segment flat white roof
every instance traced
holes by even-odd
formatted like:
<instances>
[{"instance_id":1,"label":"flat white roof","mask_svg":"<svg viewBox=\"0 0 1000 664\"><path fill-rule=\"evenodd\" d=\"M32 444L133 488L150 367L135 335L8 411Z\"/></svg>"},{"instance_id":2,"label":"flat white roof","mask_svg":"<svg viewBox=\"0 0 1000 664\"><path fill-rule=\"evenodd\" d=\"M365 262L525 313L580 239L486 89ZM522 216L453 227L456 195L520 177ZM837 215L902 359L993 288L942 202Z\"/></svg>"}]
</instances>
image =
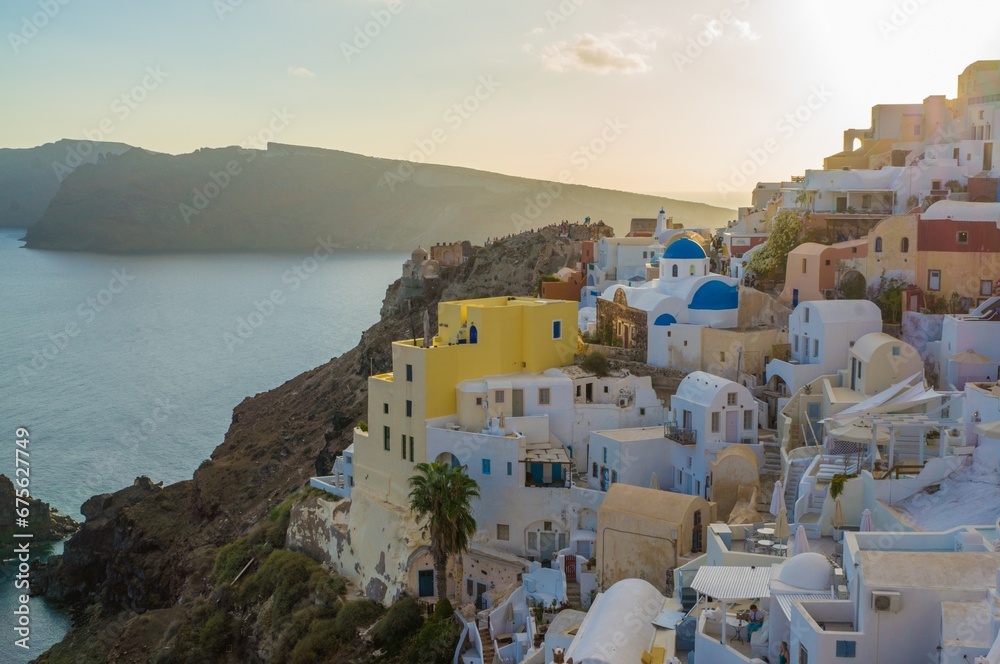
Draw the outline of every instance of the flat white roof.
<instances>
[{"instance_id":1,"label":"flat white roof","mask_svg":"<svg viewBox=\"0 0 1000 664\"><path fill-rule=\"evenodd\" d=\"M664 437L664 430L662 426L652 426L650 427L642 427L618 429L593 431L593 433L599 434L612 440L623 442L643 441L651 439Z\"/></svg>"},{"instance_id":2,"label":"flat white roof","mask_svg":"<svg viewBox=\"0 0 1000 664\"><path fill-rule=\"evenodd\" d=\"M889 590L896 588L929 588L975 590L979 591L996 586L996 573L1000 565L1000 553L984 552L941 552L873 551L861 550L858 555L866 585L870 588Z\"/></svg>"}]
</instances>

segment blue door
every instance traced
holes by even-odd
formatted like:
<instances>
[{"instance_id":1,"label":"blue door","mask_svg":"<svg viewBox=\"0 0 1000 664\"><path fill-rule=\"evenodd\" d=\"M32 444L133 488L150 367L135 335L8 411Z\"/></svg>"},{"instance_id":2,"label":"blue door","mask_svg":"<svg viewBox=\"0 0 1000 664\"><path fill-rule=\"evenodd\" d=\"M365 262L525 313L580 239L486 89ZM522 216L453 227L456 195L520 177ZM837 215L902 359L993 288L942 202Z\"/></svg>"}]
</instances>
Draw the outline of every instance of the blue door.
<instances>
[{"instance_id":1,"label":"blue door","mask_svg":"<svg viewBox=\"0 0 1000 664\"><path fill-rule=\"evenodd\" d=\"M558 464L552 464L552 480L555 484L562 481L562 475L561 470L562 466Z\"/></svg>"},{"instance_id":2,"label":"blue door","mask_svg":"<svg viewBox=\"0 0 1000 664\"><path fill-rule=\"evenodd\" d=\"M798 305L799 299L799 293L798 289L793 289L793 294L792 299L793 309Z\"/></svg>"},{"instance_id":3,"label":"blue door","mask_svg":"<svg viewBox=\"0 0 1000 664\"><path fill-rule=\"evenodd\" d=\"M608 468L604 467L601 472L601 486L602 490L607 491L609 487L610 483L610 472Z\"/></svg>"},{"instance_id":4,"label":"blue door","mask_svg":"<svg viewBox=\"0 0 1000 664\"><path fill-rule=\"evenodd\" d=\"M418 570L418 591L419 597L430 597L434 595L434 574L433 570Z\"/></svg>"},{"instance_id":5,"label":"blue door","mask_svg":"<svg viewBox=\"0 0 1000 664\"><path fill-rule=\"evenodd\" d=\"M540 463L531 463L530 467L532 478L536 485L540 485L543 483L544 479L543 465Z\"/></svg>"},{"instance_id":6,"label":"blue door","mask_svg":"<svg viewBox=\"0 0 1000 664\"><path fill-rule=\"evenodd\" d=\"M470 338L469 340L470 344L476 344L478 341L478 328L473 324L470 328Z\"/></svg>"}]
</instances>

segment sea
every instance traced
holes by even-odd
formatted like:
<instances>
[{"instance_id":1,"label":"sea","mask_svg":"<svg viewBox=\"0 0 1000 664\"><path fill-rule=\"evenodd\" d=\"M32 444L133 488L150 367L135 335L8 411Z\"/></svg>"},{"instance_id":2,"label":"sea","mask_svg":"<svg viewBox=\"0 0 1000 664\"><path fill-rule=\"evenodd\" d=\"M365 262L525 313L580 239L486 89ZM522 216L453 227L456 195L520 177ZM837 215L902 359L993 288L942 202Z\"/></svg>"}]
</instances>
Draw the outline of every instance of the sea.
<instances>
[{"instance_id":1,"label":"sea","mask_svg":"<svg viewBox=\"0 0 1000 664\"><path fill-rule=\"evenodd\" d=\"M173 255L116 255L30 250L23 247L24 229L0 229L0 473L15 476L18 428L27 432L27 458L31 495L78 519L86 499L130 485L140 474L168 484L189 477L222 441L235 406L247 397L266 391L351 349L364 330L377 321L386 287L400 275L404 254L335 252L319 243L314 251L303 253L212 253ZM67 614L40 598L30 598L30 649L16 645L19 599L17 562L7 548L0 572L0 662L28 662L63 637L70 624ZM62 543L32 545L32 555L44 556L62 552Z\"/></svg>"}]
</instances>

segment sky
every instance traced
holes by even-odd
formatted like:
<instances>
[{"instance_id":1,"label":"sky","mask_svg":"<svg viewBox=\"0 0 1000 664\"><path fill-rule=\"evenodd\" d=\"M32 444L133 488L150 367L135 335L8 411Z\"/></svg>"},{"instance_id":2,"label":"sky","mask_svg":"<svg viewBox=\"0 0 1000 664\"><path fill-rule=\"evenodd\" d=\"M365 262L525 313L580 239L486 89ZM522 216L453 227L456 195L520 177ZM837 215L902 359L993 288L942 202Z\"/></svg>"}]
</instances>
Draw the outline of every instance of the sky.
<instances>
[{"instance_id":1,"label":"sky","mask_svg":"<svg viewBox=\"0 0 1000 664\"><path fill-rule=\"evenodd\" d=\"M0 111L0 147L30 147L66 137L117 141L172 154L228 145L261 146L269 140L646 193L671 193L733 207L746 204L755 181L781 180L822 165L822 157L841 150L843 129L868 127L873 103L915 103L932 94L955 96L957 75L975 60L1000 58L1000 2L919 0L717 0L713 1L591 0L178 0L154 2L58 0L8 1L0 5L0 77L5 96Z\"/></svg>"}]
</instances>

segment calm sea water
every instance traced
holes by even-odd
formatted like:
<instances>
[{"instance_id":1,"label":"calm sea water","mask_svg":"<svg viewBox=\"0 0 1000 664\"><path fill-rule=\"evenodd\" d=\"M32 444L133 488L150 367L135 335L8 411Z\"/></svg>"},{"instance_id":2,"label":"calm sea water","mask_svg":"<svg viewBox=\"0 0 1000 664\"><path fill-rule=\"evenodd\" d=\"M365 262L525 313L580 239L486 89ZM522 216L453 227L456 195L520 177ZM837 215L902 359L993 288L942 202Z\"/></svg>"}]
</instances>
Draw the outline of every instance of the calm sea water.
<instances>
[{"instance_id":1,"label":"calm sea water","mask_svg":"<svg viewBox=\"0 0 1000 664\"><path fill-rule=\"evenodd\" d=\"M244 398L269 389L352 348L366 328L376 321L386 286L399 275L403 254L304 254L213 254L170 256L120 256L36 251L22 248L23 230L0 229L0 472L13 476L15 428L24 427L30 431L31 493L74 517L89 496L123 487L142 474L166 483L186 479L223 439L233 408ZM28 654L13 645L11 612L17 602L9 563L0 577L0 662L27 661L61 638L69 621L38 598L32 599L32 648Z\"/></svg>"}]
</instances>

